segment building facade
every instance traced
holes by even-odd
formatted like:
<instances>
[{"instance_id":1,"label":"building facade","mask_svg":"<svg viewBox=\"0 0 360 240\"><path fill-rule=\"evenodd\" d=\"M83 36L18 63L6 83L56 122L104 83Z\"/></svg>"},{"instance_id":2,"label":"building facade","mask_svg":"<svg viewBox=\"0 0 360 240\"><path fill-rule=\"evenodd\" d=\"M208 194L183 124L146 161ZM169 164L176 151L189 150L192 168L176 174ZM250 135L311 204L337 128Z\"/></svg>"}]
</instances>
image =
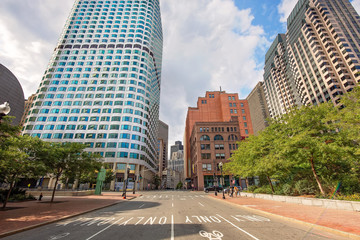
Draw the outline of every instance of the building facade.
<instances>
[{"instance_id":1,"label":"building facade","mask_svg":"<svg viewBox=\"0 0 360 240\"><path fill-rule=\"evenodd\" d=\"M265 95L264 88L264 84L263 82L259 82L254 88L251 92L246 99L248 101L251 119L254 133L254 135L257 135L259 131L265 129L268 125L267 119L270 118L270 115Z\"/></svg>"},{"instance_id":2,"label":"building facade","mask_svg":"<svg viewBox=\"0 0 360 240\"><path fill-rule=\"evenodd\" d=\"M175 141L175 145L171 145L170 148L170 157L172 160L172 156L174 152L178 152L179 150L183 150L183 146L181 141Z\"/></svg>"},{"instance_id":3,"label":"building facade","mask_svg":"<svg viewBox=\"0 0 360 240\"><path fill-rule=\"evenodd\" d=\"M359 85L360 77L360 18L348 0L299 0L292 12L288 18L287 23L288 30L286 35L287 49L291 72L300 100L303 105L316 105L323 102L332 101L334 105L338 104L339 99L343 94L352 90L354 86Z\"/></svg>"},{"instance_id":4,"label":"building facade","mask_svg":"<svg viewBox=\"0 0 360 240\"><path fill-rule=\"evenodd\" d=\"M288 57L286 49L286 39L285 34L278 34L271 46L267 52L265 57L264 76L264 86L266 101L268 106L270 117L274 118L281 115L286 113L289 109L296 105L300 105L299 97L298 97L295 85L291 79L292 75L289 72L289 66Z\"/></svg>"},{"instance_id":5,"label":"building facade","mask_svg":"<svg viewBox=\"0 0 360 240\"><path fill-rule=\"evenodd\" d=\"M238 118L237 116L233 116L229 122L197 122L194 124L190 140L190 153L192 166L191 169L191 176L193 187L198 190L204 190L204 187L213 186L213 185L220 186L221 171L219 167L219 162L226 162L231 156L232 152L238 148L237 142L242 139L240 132ZM229 186L230 184L231 176L226 175L224 185Z\"/></svg>"},{"instance_id":6,"label":"building facade","mask_svg":"<svg viewBox=\"0 0 360 240\"><path fill-rule=\"evenodd\" d=\"M9 102L11 110L8 115L16 118L12 122L13 125L19 125L21 121L22 116L24 112L24 95L22 87L18 80L12 72L4 66L5 65L0 64L0 85L1 83L0 92L0 104L3 104L5 102Z\"/></svg>"},{"instance_id":7,"label":"building facade","mask_svg":"<svg viewBox=\"0 0 360 240\"><path fill-rule=\"evenodd\" d=\"M109 167L116 171L116 181L111 186L115 188L127 177L125 169L130 166L130 178L134 179L141 175L140 189L148 185L158 168L158 157L157 150L160 93L163 39L159 0L132 0L128 1L118 0L105 1L95 0L76 0L64 28L38 89L31 112L25 121L23 133L49 141L66 142L79 142L88 145L87 151L101 154Z\"/></svg>"},{"instance_id":8,"label":"building facade","mask_svg":"<svg viewBox=\"0 0 360 240\"><path fill-rule=\"evenodd\" d=\"M238 117L238 130L241 138L245 138L254 133L253 130L248 103L248 100L240 100L237 93L227 93L224 91L212 91L214 92L207 91L205 97L199 97L197 103L197 107L189 107L188 109L186 121L184 141L184 170L185 178L190 179L192 171L191 146L190 140L194 125L198 122L229 122L233 116Z\"/></svg>"},{"instance_id":9,"label":"building facade","mask_svg":"<svg viewBox=\"0 0 360 240\"><path fill-rule=\"evenodd\" d=\"M160 177L161 176L163 171L165 170L167 166L168 156L168 125L165 123L159 120L158 140L158 154L159 160L158 158L159 165L159 169L158 173Z\"/></svg>"},{"instance_id":10,"label":"building facade","mask_svg":"<svg viewBox=\"0 0 360 240\"><path fill-rule=\"evenodd\" d=\"M24 112L22 117L21 120L20 125L23 126L24 126L26 118L28 117L26 116L30 114L30 110L35 99L36 95L37 94L33 94L25 100L24 108Z\"/></svg>"}]
</instances>

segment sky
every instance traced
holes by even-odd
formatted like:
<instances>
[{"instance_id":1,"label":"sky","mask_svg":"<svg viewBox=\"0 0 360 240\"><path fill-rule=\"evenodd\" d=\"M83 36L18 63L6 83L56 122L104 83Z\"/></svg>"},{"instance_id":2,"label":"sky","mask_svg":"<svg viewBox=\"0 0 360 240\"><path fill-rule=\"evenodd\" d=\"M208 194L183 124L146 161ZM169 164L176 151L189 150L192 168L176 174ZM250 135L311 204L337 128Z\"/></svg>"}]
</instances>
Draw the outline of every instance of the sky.
<instances>
[{"instance_id":1,"label":"sky","mask_svg":"<svg viewBox=\"0 0 360 240\"><path fill-rule=\"evenodd\" d=\"M277 34L286 32L286 20L298 0L160 0L164 40L161 90L160 119L169 125L169 145L173 145L176 140L182 140L185 128L185 121L188 107L196 107L197 98L205 96L205 91L217 91L221 88L229 93L238 93L241 99L245 99L257 82L262 81L265 54ZM22 85L26 98L36 91L62 31L63 27L75 0L1 0L0 17L0 62L14 73ZM356 10L360 13L360 0L351 0Z\"/></svg>"}]
</instances>

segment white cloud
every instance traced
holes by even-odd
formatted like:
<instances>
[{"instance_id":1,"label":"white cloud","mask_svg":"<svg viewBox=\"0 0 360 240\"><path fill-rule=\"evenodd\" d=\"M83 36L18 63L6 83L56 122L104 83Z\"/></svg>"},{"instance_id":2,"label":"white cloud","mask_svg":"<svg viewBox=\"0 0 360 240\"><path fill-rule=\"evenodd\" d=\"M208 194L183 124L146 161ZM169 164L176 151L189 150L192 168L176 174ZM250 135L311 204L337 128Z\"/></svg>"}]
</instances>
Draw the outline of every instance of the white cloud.
<instances>
[{"instance_id":1,"label":"white cloud","mask_svg":"<svg viewBox=\"0 0 360 240\"><path fill-rule=\"evenodd\" d=\"M43 1L39 0L24 0L20 2L9 0L3 0L0 10L0 62L5 66L11 70L21 83L24 91L25 97L27 97L36 91L58 39L67 16L73 3L73 0L64 0L60 1L54 0Z\"/></svg>"},{"instance_id":2,"label":"white cloud","mask_svg":"<svg viewBox=\"0 0 360 240\"><path fill-rule=\"evenodd\" d=\"M174 144L174 140L183 140L184 126L188 106L196 107L197 98L204 95L207 90L219 90L220 86L228 92L240 92L244 89L249 89L262 79L263 63L256 62L255 51L259 49L263 52L269 45L262 27L253 25L253 16L250 9L238 9L232 0L160 0L161 7L164 37L161 100L161 119L169 125L169 145ZM2 0L0 11L0 62L10 69L22 84L26 98L36 91L72 6L75 0L24 0L20 1L8 0ZM246 94L240 97L246 98Z\"/></svg>"},{"instance_id":3,"label":"white cloud","mask_svg":"<svg viewBox=\"0 0 360 240\"><path fill-rule=\"evenodd\" d=\"M251 88L262 79L263 65L256 62L255 51L258 47L263 49L270 44L264 36L263 28L252 24L253 17L249 9L238 9L232 0L199 0L195 1L183 0L161 0L164 37L164 48L162 73L161 112L161 119L170 125L170 134L169 143L173 145L175 140L182 140L186 115L188 107L196 107L197 97L205 95L206 91L219 90L220 86L227 92L240 92L242 88Z\"/></svg>"},{"instance_id":4,"label":"white cloud","mask_svg":"<svg viewBox=\"0 0 360 240\"><path fill-rule=\"evenodd\" d=\"M278 6L278 11L280 15L280 22L285 23L287 22L287 19L290 14L298 1L299 0L281 0L280 4Z\"/></svg>"},{"instance_id":5,"label":"white cloud","mask_svg":"<svg viewBox=\"0 0 360 240\"><path fill-rule=\"evenodd\" d=\"M352 0L351 2L353 6L359 15L360 11L360 0Z\"/></svg>"}]
</instances>

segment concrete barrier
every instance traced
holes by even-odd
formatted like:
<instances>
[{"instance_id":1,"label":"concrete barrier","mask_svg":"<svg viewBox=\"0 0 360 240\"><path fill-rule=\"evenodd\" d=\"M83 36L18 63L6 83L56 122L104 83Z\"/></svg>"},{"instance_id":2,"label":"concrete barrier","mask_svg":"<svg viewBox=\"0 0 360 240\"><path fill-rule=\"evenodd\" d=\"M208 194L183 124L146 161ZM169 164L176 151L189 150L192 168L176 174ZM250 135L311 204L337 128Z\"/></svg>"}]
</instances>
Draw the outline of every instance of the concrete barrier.
<instances>
[{"instance_id":1,"label":"concrete barrier","mask_svg":"<svg viewBox=\"0 0 360 240\"><path fill-rule=\"evenodd\" d=\"M249 197L262 199L269 200L285 202L306 205L311 206L315 206L333 209L342 210L355 211L360 212L360 202L355 201L333 200L328 199L308 198L301 197L285 196L280 195L262 194L258 194L252 193L242 192L241 191L240 196L245 197Z\"/></svg>"},{"instance_id":2,"label":"concrete barrier","mask_svg":"<svg viewBox=\"0 0 360 240\"><path fill-rule=\"evenodd\" d=\"M82 196L93 195L95 192L95 190L74 191L68 191L58 190L55 192L55 196ZM30 194L35 197L37 198L42 192L43 196L52 196L52 191L27 191L26 194Z\"/></svg>"}]
</instances>

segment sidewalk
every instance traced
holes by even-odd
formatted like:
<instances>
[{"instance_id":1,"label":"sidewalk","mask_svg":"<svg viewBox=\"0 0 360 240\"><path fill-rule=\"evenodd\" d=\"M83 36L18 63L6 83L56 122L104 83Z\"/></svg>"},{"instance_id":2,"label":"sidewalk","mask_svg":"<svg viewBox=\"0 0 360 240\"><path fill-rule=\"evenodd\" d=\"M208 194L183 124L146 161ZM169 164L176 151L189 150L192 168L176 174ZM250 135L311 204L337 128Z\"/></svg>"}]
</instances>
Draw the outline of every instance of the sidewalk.
<instances>
[{"instance_id":1,"label":"sidewalk","mask_svg":"<svg viewBox=\"0 0 360 240\"><path fill-rule=\"evenodd\" d=\"M120 202L130 200L141 195L139 194L135 194L127 193L127 200L122 199L121 193L115 192L104 192L101 196L96 195L84 196L75 196L71 197L67 196L55 196L54 203L50 203L50 197L46 196L43 197L42 201L35 201L15 202L17 203L9 202L7 205L7 210L4 211L0 209L0 238L15 232L33 228L34 227L52 222L98 209L116 204Z\"/></svg>"},{"instance_id":2,"label":"sidewalk","mask_svg":"<svg viewBox=\"0 0 360 240\"><path fill-rule=\"evenodd\" d=\"M360 212L355 212L343 210L337 210L320 207L295 204L247 197L234 197L232 198L225 194L226 200L222 199L222 195L220 192L216 198L213 192L208 194L210 196L226 202L242 206L243 207L257 211L261 211L271 215L276 215L288 219L292 219L300 221L306 224L313 224L324 228L322 229L339 233L352 239L360 239Z\"/></svg>"}]
</instances>

